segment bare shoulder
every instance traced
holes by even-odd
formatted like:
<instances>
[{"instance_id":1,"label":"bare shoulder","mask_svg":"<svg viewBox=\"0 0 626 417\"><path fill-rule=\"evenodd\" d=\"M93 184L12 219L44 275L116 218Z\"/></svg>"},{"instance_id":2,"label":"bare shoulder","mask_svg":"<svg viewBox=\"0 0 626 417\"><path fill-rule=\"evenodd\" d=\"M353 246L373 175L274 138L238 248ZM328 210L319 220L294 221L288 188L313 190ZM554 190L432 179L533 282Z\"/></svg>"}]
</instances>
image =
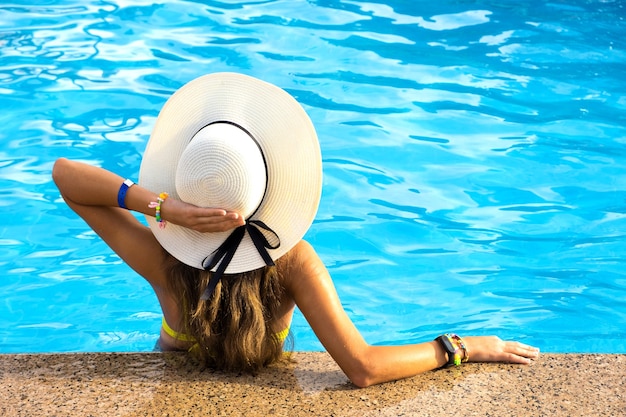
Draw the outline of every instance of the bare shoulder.
<instances>
[{"instance_id":1,"label":"bare shoulder","mask_svg":"<svg viewBox=\"0 0 626 417\"><path fill-rule=\"evenodd\" d=\"M276 262L279 269L287 275L292 275L295 273L301 273L309 265L321 261L315 250L311 244L304 240L300 240L292 249L280 258Z\"/></svg>"},{"instance_id":2,"label":"bare shoulder","mask_svg":"<svg viewBox=\"0 0 626 417\"><path fill-rule=\"evenodd\" d=\"M291 293L297 292L300 287L307 282L315 281L327 277L328 273L322 261L311 244L302 239L298 244L276 262L283 278L285 287Z\"/></svg>"}]
</instances>

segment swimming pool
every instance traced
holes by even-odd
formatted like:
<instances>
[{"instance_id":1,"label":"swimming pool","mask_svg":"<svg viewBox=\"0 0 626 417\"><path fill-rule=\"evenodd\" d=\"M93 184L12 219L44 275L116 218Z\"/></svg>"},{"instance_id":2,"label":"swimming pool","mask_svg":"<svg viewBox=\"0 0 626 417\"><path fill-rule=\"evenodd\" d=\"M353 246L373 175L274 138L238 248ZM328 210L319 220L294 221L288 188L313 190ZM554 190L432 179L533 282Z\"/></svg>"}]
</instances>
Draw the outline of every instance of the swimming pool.
<instances>
[{"instance_id":1,"label":"swimming pool","mask_svg":"<svg viewBox=\"0 0 626 417\"><path fill-rule=\"evenodd\" d=\"M425 341L449 329L465 334L491 334L522 340L553 352L626 352L626 127L626 30L624 5L618 1L374 1L97 1L51 0L44 3L21 1L0 5L0 168L0 267L0 352L151 351L160 325L160 309L150 288L105 247L63 203L49 176L53 161L60 156L91 162L136 180L142 153L158 111L169 95L186 81L208 72L238 70L284 87L306 107L319 133L324 161L324 191L317 219L306 237L317 248L333 276L346 309L369 343L382 344ZM297 314L293 327L296 350L322 349L303 318Z\"/></svg>"}]
</instances>

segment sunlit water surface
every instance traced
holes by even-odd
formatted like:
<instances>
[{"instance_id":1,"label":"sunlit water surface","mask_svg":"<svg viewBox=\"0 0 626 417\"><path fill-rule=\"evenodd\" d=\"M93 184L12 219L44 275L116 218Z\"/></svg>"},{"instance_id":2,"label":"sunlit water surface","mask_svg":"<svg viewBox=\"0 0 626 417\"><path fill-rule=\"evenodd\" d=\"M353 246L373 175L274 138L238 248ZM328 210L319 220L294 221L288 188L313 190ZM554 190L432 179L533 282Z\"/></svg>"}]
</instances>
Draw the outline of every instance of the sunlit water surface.
<instances>
[{"instance_id":1,"label":"sunlit water surface","mask_svg":"<svg viewBox=\"0 0 626 417\"><path fill-rule=\"evenodd\" d=\"M324 192L318 216L306 238L314 244L332 274L346 310L370 343L381 344L422 342L451 329L463 334L494 334L535 344L549 352L626 352L626 127L626 29L622 1L329 1L196 1L132 0L105 1L51 0L0 4L0 268L0 352L113 351L151 351L160 327L160 309L150 287L129 269L64 205L49 175L55 158L63 156L99 165L136 180L143 150L161 105L182 84L207 72L238 71L275 83L294 95L306 108L318 130L324 159ZM297 351L322 348L299 313L292 328Z\"/></svg>"}]
</instances>

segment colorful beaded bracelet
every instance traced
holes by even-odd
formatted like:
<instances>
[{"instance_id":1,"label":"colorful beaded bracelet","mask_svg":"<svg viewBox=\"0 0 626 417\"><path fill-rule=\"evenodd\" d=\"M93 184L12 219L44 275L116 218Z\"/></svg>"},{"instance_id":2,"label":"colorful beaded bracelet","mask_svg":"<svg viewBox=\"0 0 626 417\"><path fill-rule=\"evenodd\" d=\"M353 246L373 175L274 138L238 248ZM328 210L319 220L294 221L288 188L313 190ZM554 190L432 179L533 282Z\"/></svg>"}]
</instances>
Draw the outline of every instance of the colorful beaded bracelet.
<instances>
[{"instance_id":1,"label":"colorful beaded bracelet","mask_svg":"<svg viewBox=\"0 0 626 417\"><path fill-rule=\"evenodd\" d=\"M450 334L450 337L457 342L458 347L463 351L463 355L462 362L464 363L469 361L469 351L466 346L466 345L461 337L455 334Z\"/></svg>"},{"instance_id":2,"label":"colorful beaded bracelet","mask_svg":"<svg viewBox=\"0 0 626 417\"><path fill-rule=\"evenodd\" d=\"M446 365L449 366L453 365L460 366L462 362L467 362L469 359L469 352L463 340L457 334L444 334L435 339L442 347L448 355L448 361Z\"/></svg>"},{"instance_id":3,"label":"colorful beaded bracelet","mask_svg":"<svg viewBox=\"0 0 626 417\"><path fill-rule=\"evenodd\" d=\"M166 225L166 221L162 219L161 214L161 206L164 201L168 198L168 193L164 192L163 192L159 194L159 195L156 202L150 202L148 206L150 208L154 208L155 210L155 219L157 223L158 223L160 228L164 228Z\"/></svg>"}]
</instances>

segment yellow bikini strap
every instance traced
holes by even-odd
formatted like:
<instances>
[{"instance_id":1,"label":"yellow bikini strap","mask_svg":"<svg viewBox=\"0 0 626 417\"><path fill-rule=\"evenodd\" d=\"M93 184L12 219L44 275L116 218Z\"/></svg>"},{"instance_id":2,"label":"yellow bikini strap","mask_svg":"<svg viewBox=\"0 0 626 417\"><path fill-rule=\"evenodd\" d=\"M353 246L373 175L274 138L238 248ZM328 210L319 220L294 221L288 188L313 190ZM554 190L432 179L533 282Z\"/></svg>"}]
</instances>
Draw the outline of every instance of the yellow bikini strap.
<instances>
[{"instance_id":1,"label":"yellow bikini strap","mask_svg":"<svg viewBox=\"0 0 626 417\"><path fill-rule=\"evenodd\" d=\"M276 337L277 337L280 342L284 342L287 337L289 333L290 327L287 327L281 331L276 333L275 336Z\"/></svg>"},{"instance_id":2,"label":"yellow bikini strap","mask_svg":"<svg viewBox=\"0 0 626 417\"><path fill-rule=\"evenodd\" d=\"M168 324L163 316L162 321L162 327L166 334L179 341L188 342L195 342L196 340L192 336L182 333L177 332L171 328Z\"/></svg>"}]
</instances>

